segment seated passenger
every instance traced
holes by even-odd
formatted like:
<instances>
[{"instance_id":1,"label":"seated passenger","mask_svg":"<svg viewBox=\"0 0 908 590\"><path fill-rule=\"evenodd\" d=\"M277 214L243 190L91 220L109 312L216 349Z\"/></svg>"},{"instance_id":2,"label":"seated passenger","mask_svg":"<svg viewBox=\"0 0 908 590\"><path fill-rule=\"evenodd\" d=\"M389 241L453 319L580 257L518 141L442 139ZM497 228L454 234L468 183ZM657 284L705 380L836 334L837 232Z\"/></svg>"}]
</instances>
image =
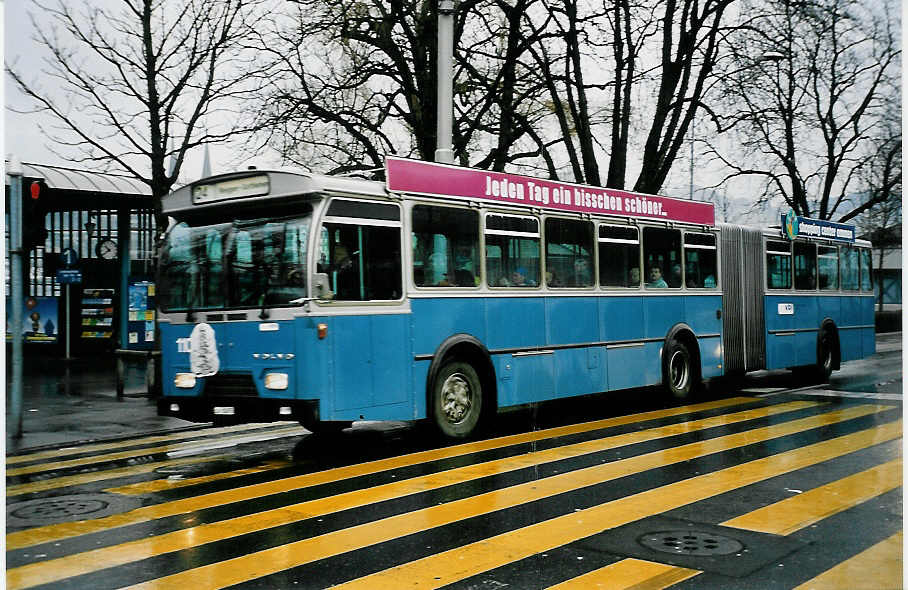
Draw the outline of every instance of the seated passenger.
<instances>
[{"instance_id":1,"label":"seated passenger","mask_svg":"<svg viewBox=\"0 0 908 590\"><path fill-rule=\"evenodd\" d=\"M703 287L712 288L716 287L716 281L715 277L711 274L705 277Z\"/></svg>"},{"instance_id":2,"label":"seated passenger","mask_svg":"<svg viewBox=\"0 0 908 590\"><path fill-rule=\"evenodd\" d=\"M632 267L629 271L628 281L627 286L632 287L640 287L640 271L639 267Z\"/></svg>"},{"instance_id":3,"label":"seated passenger","mask_svg":"<svg viewBox=\"0 0 908 590\"><path fill-rule=\"evenodd\" d=\"M682 275L681 264L675 263L671 268L671 273L667 281L668 286L674 288L678 288L682 286Z\"/></svg>"},{"instance_id":4,"label":"seated passenger","mask_svg":"<svg viewBox=\"0 0 908 590\"><path fill-rule=\"evenodd\" d=\"M593 282L589 262L586 258L576 258L574 261L574 286L590 286Z\"/></svg>"},{"instance_id":5,"label":"seated passenger","mask_svg":"<svg viewBox=\"0 0 908 590\"><path fill-rule=\"evenodd\" d=\"M472 272L466 269L457 269L454 274L456 285L462 287L474 287L478 285Z\"/></svg>"},{"instance_id":6,"label":"seated passenger","mask_svg":"<svg viewBox=\"0 0 908 590\"><path fill-rule=\"evenodd\" d=\"M668 285L662 277L662 273L661 268L657 265L653 265L650 269L650 273L649 275L650 281L645 285L649 288L667 288Z\"/></svg>"},{"instance_id":7,"label":"seated passenger","mask_svg":"<svg viewBox=\"0 0 908 590\"><path fill-rule=\"evenodd\" d=\"M517 267L512 273L510 277L510 286L527 286L527 270L523 267Z\"/></svg>"}]
</instances>

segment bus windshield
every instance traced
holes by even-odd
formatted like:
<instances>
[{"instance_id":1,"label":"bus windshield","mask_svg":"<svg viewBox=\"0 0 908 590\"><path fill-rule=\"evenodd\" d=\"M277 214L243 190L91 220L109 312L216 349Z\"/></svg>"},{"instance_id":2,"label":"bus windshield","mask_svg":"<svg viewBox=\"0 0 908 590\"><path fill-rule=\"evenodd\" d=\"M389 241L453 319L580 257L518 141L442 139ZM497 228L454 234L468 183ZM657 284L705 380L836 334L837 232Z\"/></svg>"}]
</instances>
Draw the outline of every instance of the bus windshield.
<instances>
[{"instance_id":1,"label":"bus windshield","mask_svg":"<svg viewBox=\"0 0 908 590\"><path fill-rule=\"evenodd\" d=\"M215 224L198 224L182 221L173 226L167 234L160 258L158 283L163 299L160 304L168 311L186 311L291 305L306 296L306 253L311 214L306 214L278 219L239 219Z\"/></svg>"}]
</instances>

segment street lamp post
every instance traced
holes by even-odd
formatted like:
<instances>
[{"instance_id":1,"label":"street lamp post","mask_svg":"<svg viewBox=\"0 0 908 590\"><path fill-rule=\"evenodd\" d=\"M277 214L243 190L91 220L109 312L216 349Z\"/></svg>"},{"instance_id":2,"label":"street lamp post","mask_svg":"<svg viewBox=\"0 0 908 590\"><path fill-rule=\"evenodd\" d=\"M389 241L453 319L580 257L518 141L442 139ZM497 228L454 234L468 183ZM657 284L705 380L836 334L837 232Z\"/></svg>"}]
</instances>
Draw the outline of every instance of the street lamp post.
<instances>
[{"instance_id":1,"label":"street lamp post","mask_svg":"<svg viewBox=\"0 0 908 590\"><path fill-rule=\"evenodd\" d=\"M454 0L438 0L437 74L437 129L436 148L434 158L436 162L452 164L454 162L452 137L453 121L453 26Z\"/></svg>"}]
</instances>

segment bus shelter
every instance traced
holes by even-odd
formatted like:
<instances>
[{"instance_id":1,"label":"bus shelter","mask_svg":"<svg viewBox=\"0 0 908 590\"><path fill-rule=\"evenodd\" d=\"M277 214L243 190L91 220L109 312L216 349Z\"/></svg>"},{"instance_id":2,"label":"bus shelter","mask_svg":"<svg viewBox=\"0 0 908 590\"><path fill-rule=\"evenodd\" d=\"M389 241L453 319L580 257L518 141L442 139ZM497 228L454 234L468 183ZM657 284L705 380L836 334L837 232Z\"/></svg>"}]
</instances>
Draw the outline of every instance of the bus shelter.
<instances>
[{"instance_id":1,"label":"bus shelter","mask_svg":"<svg viewBox=\"0 0 908 590\"><path fill-rule=\"evenodd\" d=\"M23 163L23 301L6 304L24 306L23 334L25 355L64 357L68 337L72 356L84 357L122 350L150 351L155 349L153 263L155 230L152 195L148 186L131 177L41 164ZM6 246L9 253L9 178L6 183ZM5 291L10 294L10 276L7 270ZM12 340L7 319L7 343Z\"/></svg>"}]
</instances>

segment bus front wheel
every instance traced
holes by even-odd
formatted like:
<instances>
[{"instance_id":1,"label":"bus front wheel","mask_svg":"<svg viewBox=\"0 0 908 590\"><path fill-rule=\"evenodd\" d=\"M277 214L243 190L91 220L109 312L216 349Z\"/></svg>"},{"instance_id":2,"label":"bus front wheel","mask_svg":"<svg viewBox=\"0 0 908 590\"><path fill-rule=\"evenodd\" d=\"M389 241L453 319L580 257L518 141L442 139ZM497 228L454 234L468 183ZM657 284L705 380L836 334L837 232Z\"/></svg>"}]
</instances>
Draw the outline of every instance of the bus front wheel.
<instances>
[{"instance_id":1,"label":"bus front wheel","mask_svg":"<svg viewBox=\"0 0 908 590\"><path fill-rule=\"evenodd\" d=\"M696 383L696 373L690 352L685 344L677 340L673 340L667 349L664 362L664 385L670 395L675 399L682 400L688 398Z\"/></svg>"},{"instance_id":2,"label":"bus front wheel","mask_svg":"<svg viewBox=\"0 0 908 590\"><path fill-rule=\"evenodd\" d=\"M470 364L459 361L449 361L441 367L433 383L431 405L431 414L435 426L444 437L454 439L462 439L471 436L475 431L479 423L482 411L483 397L481 382L475 370Z\"/></svg>"}]
</instances>

